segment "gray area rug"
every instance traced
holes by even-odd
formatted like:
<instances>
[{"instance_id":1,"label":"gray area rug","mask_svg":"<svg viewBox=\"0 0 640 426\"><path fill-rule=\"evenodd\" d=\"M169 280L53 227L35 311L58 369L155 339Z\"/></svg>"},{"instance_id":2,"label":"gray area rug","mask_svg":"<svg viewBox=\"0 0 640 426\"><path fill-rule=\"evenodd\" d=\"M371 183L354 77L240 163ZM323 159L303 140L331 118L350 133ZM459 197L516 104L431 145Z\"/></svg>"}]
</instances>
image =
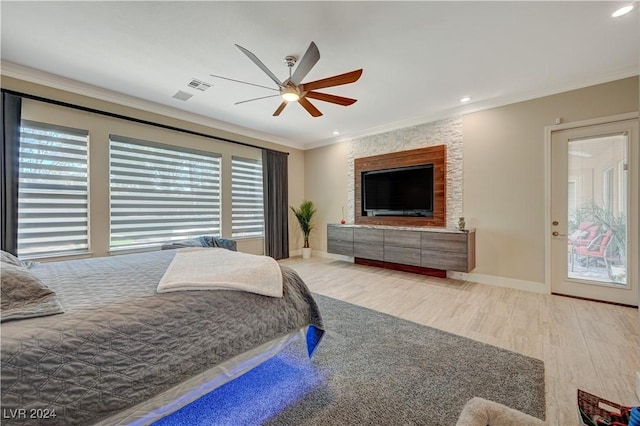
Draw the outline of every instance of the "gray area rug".
<instances>
[{"instance_id":1,"label":"gray area rug","mask_svg":"<svg viewBox=\"0 0 640 426\"><path fill-rule=\"evenodd\" d=\"M311 360L306 357L300 345L293 345L263 365L156 423L156 425L256 425L454 425L465 403L475 395L500 403L542 419L545 415L544 365L542 361L320 295L314 295L320 307L327 332Z\"/></svg>"}]
</instances>

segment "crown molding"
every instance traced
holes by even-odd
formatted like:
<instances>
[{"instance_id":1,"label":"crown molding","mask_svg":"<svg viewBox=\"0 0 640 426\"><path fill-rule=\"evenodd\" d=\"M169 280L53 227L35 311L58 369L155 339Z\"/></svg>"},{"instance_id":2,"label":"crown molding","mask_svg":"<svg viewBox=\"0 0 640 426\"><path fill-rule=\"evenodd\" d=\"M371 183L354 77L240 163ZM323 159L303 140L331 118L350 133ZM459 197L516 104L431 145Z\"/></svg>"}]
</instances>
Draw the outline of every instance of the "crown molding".
<instances>
[{"instance_id":1,"label":"crown molding","mask_svg":"<svg viewBox=\"0 0 640 426\"><path fill-rule=\"evenodd\" d=\"M450 118L453 118L481 111L558 94L614 81L630 77L638 76L640 72L637 67L629 67L594 77L568 82L530 91L479 101L440 111L434 114L423 115L378 126L347 134L343 134L338 137L330 138L309 143L304 145L304 149L311 149L379 134Z\"/></svg>"},{"instance_id":2,"label":"crown molding","mask_svg":"<svg viewBox=\"0 0 640 426\"><path fill-rule=\"evenodd\" d=\"M7 61L0 61L0 67L2 75L49 87L100 100L153 113L220 130L264 141L298 149L306 149L300 143L270 134L189 112L95 86Z\"/></svg>"}]
</instances>

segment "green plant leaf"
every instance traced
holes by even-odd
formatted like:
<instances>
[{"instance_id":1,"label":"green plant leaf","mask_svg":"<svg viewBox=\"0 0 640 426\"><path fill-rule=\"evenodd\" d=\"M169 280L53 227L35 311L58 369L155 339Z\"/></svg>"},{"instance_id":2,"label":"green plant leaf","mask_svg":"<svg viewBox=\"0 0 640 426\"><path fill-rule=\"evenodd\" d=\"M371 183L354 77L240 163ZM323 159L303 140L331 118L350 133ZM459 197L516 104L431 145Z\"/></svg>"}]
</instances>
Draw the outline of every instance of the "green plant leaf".
<instances>
[{"instance_id":1,"label":"green plant leaf","mask_svg":"<svg viewBox=\"0 0 640 426\"><path fill-rule=\"evenodd\" d=\"M316 212L315 206L312 201L304 200L301 204L298 209L297 209L292 206L290 208L296 217L299 223L302 232L304 237L304 247L307 248L309 247L309 237L310 233L313 228L312 218Z\"/></svg>"}]
</instances>

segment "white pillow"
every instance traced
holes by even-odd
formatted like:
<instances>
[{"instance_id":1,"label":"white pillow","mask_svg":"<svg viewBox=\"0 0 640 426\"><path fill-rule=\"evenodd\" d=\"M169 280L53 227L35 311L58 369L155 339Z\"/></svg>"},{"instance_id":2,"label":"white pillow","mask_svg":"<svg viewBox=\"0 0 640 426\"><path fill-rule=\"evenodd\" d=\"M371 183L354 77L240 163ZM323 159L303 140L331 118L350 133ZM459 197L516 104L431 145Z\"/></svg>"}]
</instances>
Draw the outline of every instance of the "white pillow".
<instances>
[{"instance_id":1,"label":"white pillow","mask_svg":"<svg viewBox=\"0 0 640 426\"><path fill-rule=\"evenodd\" d=\"M64 311L58 300L54 291L50 289L38 278L30 271L23 267L6 262L0 262L0 274L1 278L0 283L0 322L21 319L39 317L63 313Z\"/></svg>"}]
</instances>

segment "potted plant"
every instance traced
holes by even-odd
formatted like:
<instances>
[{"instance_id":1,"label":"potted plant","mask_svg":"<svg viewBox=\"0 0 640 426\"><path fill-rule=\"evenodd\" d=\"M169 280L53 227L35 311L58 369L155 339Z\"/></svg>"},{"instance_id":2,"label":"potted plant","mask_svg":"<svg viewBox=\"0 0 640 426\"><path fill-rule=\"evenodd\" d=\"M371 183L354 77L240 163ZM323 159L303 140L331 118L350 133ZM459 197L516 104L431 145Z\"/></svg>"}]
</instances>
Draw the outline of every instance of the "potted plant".
<instances>
[{"instance_id":1,"label":"potted plant","mask_svg":"<svg viewBox=\"0 0 640 426\"><path fill-rule=\"evenodd\" d=\"M307 259L311 257L311 249L309 245L309 237L310 233L313 228L312 217L317 212L312 201L303 200L298 210L291 206L291 209L299 223L302 232L304 237L304 245L302 249L302 254L304 259Z\"/></svg>"}]
</instances>

